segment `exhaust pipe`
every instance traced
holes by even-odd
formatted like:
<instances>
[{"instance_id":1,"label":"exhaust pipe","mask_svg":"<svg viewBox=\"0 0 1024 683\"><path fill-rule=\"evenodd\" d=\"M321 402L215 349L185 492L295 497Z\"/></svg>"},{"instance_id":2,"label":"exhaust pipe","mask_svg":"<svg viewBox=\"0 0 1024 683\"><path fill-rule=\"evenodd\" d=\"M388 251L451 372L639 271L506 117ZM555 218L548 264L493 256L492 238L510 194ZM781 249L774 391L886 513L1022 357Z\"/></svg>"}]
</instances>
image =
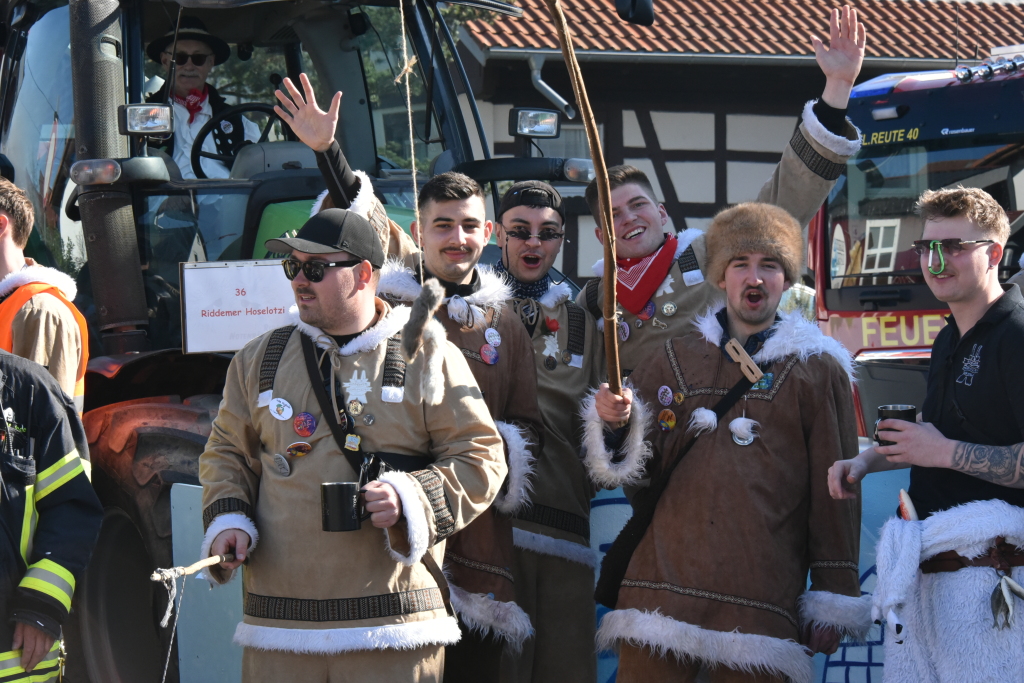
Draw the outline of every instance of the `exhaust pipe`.
<instances>
[{"instance_id":1,"label":"exhaust pipe","mask_svg":"<svg viewBox=\"0 0 1024 683\"><path fill-rule=\"evenodd\" d=\"M79 188L78 203L84 231L88 263L104 352L110 355L143 349L146 341L144 332L134 327L149 324L131 195L115 186L83 186ZM121 14L118 0L69 0L71 52L76 56L72 64L76 156L77 160L92 159L123 159L129 156L128 140L119 133L117 109L124 101L124 47L122 43Z\"/></svg>"}]
</instances>

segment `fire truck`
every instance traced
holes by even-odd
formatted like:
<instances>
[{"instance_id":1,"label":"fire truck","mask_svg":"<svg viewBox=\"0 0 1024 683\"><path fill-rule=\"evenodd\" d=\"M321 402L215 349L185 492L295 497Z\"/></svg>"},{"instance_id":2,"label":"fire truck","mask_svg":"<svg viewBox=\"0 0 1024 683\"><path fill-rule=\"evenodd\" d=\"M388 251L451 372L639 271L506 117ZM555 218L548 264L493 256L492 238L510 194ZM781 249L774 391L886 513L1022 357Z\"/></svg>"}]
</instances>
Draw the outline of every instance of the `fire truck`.
<instances>
[{"instance_id":1,"label":"fire truck","mask_svg":"<svg viewBox=\"0 0 1024 683\"><path fill-rule=\"evenodd\" d=\"M877 77L855 87L849 105L849 116L862 134L862 150L848 161L847 168L809 230L811 266L815 274L816 313L823 330L854 352L861 366L856 391L862 435L870 435L877 407L886 404L922 405L931 346L945 322L949 309L933 297L925 282L912 242L921 238L924 223L914 212L915 203L923 191L959 186L983 188L1008 212L1012 232L1000 268L1001 281L1016 273L1024 244L1024 75L1024 46L994 49L992 57L975 66L961 66L948 70L893 74Z\"/></svg>"}]
</instances>

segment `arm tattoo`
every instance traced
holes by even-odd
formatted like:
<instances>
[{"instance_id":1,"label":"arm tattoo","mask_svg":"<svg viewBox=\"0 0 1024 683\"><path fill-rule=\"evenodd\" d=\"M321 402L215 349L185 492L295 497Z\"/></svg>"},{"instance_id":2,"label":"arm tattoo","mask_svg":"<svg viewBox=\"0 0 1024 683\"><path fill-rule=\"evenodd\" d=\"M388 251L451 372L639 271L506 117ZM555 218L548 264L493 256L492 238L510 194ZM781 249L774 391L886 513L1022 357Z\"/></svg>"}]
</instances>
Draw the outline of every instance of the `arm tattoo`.
<instances>
[{"instance_id":1,"label":"arm tattoo","mask_svg":"<svg viewBox=\"0 0 1024 683\"><path fill-rule=\"evenodd\" d=\"M951 469L965 473L986 481L1013 488L1024 488L1024 443L1007 446L991 446L956 442Z\"/></svg>"}]
</instances>

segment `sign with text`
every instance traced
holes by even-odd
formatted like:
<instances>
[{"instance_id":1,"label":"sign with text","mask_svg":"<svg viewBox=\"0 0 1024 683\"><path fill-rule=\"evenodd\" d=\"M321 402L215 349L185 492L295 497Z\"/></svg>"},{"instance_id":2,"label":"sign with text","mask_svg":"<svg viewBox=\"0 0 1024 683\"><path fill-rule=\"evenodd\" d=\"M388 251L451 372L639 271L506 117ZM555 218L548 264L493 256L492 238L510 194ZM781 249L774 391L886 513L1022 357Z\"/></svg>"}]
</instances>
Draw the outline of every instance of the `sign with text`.
<instances>
[{"instance_id":1,"label":"sign with text","mask_svg":"<svg viewBox=\"0 0 1024 683\"><path fill-rule=\"evenodd\" d=\"M270 260L180 263L182 334L183 353L233 352L240 349L252 339L266 332L289 324L287 311L294 303L294 296L279 259Z\"/></svg>"}]
</instances>

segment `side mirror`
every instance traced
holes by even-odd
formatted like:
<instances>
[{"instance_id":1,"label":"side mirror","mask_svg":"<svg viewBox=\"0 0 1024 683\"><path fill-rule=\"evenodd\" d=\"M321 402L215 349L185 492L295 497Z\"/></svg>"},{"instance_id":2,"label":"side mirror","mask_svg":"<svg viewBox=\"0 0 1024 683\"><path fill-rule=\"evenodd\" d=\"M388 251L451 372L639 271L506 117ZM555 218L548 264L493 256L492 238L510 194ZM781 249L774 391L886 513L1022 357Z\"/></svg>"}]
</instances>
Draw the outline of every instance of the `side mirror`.
<instances>
[{"instance_id":1,"label":"side mirror","mask_svg":"<svg viewBox=\"0 0 1024 683\"><path fill-rule=\"evenodd\" d=\"M654 17L653 0L615 0L615 5L618 16L622 19L630 23L645 26L651 26L654 22Z\"/></svg>"}]
</instances>

